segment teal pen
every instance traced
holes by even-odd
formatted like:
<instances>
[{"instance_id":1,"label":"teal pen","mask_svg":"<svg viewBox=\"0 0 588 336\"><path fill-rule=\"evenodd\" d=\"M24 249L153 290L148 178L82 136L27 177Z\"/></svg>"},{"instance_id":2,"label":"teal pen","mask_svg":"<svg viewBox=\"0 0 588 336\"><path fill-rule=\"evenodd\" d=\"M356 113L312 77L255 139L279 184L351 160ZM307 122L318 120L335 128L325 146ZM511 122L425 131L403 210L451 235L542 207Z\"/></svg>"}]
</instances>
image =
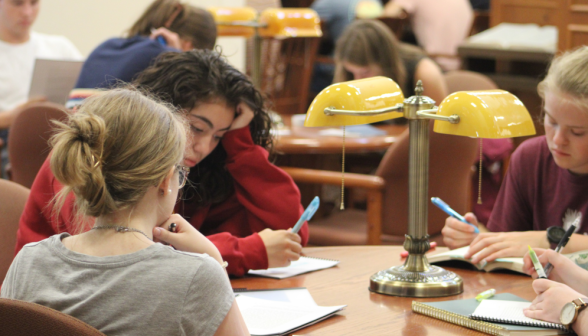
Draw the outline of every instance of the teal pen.
<instances>
[{"instance_id":1,"label":"teal pen","mask_svg":"<svg viewBox=\"0 0 588 336\"><path fill-rule=\"evenodd\" d=\"M439 208L450 216L462 222L470 225L474 227L475 229L474 233L478 233L480 232L477 226L469 222L461 215L454 210L447 204L444 201L437 197L431 197L431 202Z\"/></svg>"},{"instance_id":2,"label":"teal pen","mask_svg":"<svg viewBox=\"0 0 588 336\"><path fill-rule=\"evenodd\" d=\"M313 216L317 210L320 204L320 200L318 196L316 196L309 205L303 213L300 218L292 229L292 231L290 232L296 233L300 230L304 222L310 220Z\"/></svg>"}]
</instances>

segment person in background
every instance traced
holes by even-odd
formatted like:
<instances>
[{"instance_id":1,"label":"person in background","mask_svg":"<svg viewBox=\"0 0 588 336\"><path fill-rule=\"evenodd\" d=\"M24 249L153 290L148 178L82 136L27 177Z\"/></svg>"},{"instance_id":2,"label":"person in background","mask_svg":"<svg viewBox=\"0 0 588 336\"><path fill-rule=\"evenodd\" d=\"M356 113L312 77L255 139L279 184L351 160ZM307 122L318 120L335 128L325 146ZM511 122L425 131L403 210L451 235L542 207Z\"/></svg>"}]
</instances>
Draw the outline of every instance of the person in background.
<instances>
[{"instance_id":1,"label":"person in background","mask_svg":"<svg viewBox=\"0 0 588 336\"><path fill-rule=\"evenodd\" d=\"M42 34L32 31L31 28L37 17L41 5L40 0L0 0L0 137L6 146L8 130L16 116L28 105L42 99L35 99L29 100L28 96L35 62L37 58L60 60L82 60L82 55L66 37ZM7 163L7 152L3 151L3 163Z\"/></svg>"},{"instance_id":2,"label":"person in background","mask_svg":"<svg viewBox=\"0 0 588 336\"><path fill-rule=\"evenodd\" d=\"M584 269L565 256L552 250L537 248L535 251L544 268L548 262L554 267L549 275L549 279L537 279L537 274L534 268L528 252L524 255L524 264L523 268L524 272L532 276L536 279L533 284L533 288L537 295L530 307L524 310L525 316L532 318L554 323L569 323L574 312L577 301L572 302L580 298L584 303L588 303L588 291L585 284L588 283L588 271ZM588 335L588 311L584 305L578 309L573 323L567 326L578 335ZM566 304L571 309L567 312L572 312L572 314L565 314L567 321L562 321L560 318Z\"/></svg>"},{"instance_id":3,"label":"person in background","mask_svg":"<svg viewBox=\"0 0 588 336\"><path fill-rule=\"evenodd\" d=\"M63 187L54 200L55 212L60 209L66 196L73 192L78 213L73 217L86 216L95 219L92 230L75 235L65 233L57 234L40 242L26 245L19 253L10 267L1 289L1 297L37 303L76 317L108 335L249 335L225 272L221 255L213 244L178 216L172 214L179 190L186 181L189 169L182 165L186 140L185 120L167 106L130 89L116 89L87 99L76 113L71 115L66 123L57 123L58 131L51 141L53 148L50 163L51 170ZM167 238L180 252L169 246L154 242L154 236ZM82 232L84 227L82 218L72 224L73 231ZM172 223L176 223L176 232L162 235L161 231L167 231Z\"/></svg>"},{"instance_id":4,"label":"person in background","mask_svg":"<svg viewBox=\"0 0 588 336\"><path fill-rule=\"evenodd\" d=\"M568 253L586 249L588 242L586 219L588 212L588 138L588 55L588 47L584 46L574 51L566 53L554 59L545 78L538 86L538 91L544 102L544 120L545 135L526 140L513 152L508 170L489 220L485 228L471 212L465 215L466 220L478 226L483 233L474 234L474 227L452 218L447 218L443 231L444 241L451 249L471 245L465 258L472 258L473 264L483 260L490 261L503 257L521 257L527 252L527 244L534 248L548 248L557 244L557 234L550 233L567 229L562 220L579 211L583 216L583 220L563 252Z\"/></svg>"},{"instance_id":5,"label":"person in background","mask_svg":"<svg viewBox=\"0 0 588 336\"><path fill-rule=\"evenodd\" d=\"M335 45L339 38L350 24L360 15L361 8L372 7L380 8L374 13L365 14L372 18L380 15L383 5L381 0L317 0L312 3L311 8L316 11L321 20L321 25L324 29L318 54L331 57L333 56ZM315 63L311 85L311 91L317 93L332 84L333 80L335 67L330 63Z\"/></svg>"},{"instance_id":6,"label":"person in background","mask_svg":"<svg viewBox=\"0 0 588 336\"><path fill-rule=\"evenodd\" d=\"M271 121L261 95L245 75L227 63L218 53L206 49L179 53L164 53L157 58L152 66L139 75L134 84L175 106L188 118L190 125L188 145L185 149L184 165L191 168L188 187L184 189L183 201L176 206L176 212L212 241L229 264L227 269L230 275L242 276L250 269L263 269L288 265L299 258L302 247L308 240L308 225L304 224L298 234L287 231L297 222L303 211L300 201L300 192L290 176L268 160L273 141L270 131ZM58 216L52 216L50 202L62 187L49 168L49 158L41 168L32 186L30 195L20 220L17 236L16 253L27 243L39 241L60 232L72 232L73 196L68 198ZM140 133L130 135L151 140Z\"/></svg>"},{"instance_id":7,"label":"person in background","mask_svg":"<svg viewBox=\"0 0 588 336\"><path fill-rule=\"evenodd\" d=\"M337 42L335 50L335 70L334 83L377 76L383 76L388 77L398 83L406 97L414 96L414 90L418 80L422 81L424 89L424 94L439 103L447 96L447 88L440 69L433 61L426 57L420 49L399 42L387 26L376 20L356 20L347 27Z\"/></svg>"},{"instance_id":8,"label":"person in background","mask_svg":"<svg viewBox=\"0 0 588 336\"><path fill-rule=\"evenodd\" d=\"M109 39L97 47L87 58L74 88L79 89L109 88L121 81L129 83L142 71L148 67L159 54L170 51L186 51L194 49L212 49L215 45L217 34L215 22L211 14L206 10L182 3L177 0L155 0L127 32L127 37ZM74 90L71 94L68 108L88 96L83 90L79 91Z\"/></svg>"},{"instance_id":9,"label":"person in background","mask_svg":"<svg viewBox=\"0 0 588 336\"><path fill-rule=\"evenodd\" d=\"M459 69L460 63L457 57L457 48L469 34L473 20L473 10L468 0L392 0L386 4L383 15L394 17L402 16L404 10L411 18L411 25L417 39L418 44L425 50L427 54L439 64L444 71L455 70Z\"/></svg>"}]
</instances>

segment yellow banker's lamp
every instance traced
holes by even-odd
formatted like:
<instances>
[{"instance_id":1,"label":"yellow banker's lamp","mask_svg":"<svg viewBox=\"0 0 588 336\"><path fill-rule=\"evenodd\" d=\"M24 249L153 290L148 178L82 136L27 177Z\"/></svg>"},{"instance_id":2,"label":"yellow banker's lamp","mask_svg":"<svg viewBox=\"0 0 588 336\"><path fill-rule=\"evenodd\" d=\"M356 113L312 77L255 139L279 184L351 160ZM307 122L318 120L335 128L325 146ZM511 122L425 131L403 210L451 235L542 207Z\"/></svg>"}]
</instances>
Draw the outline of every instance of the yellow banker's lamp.
<instances>
[{"instance_id":1,"label":"yellow banker's lamp","mask_svg":"<svg viewBox=\"0 0 588 336\"><path fill-rule=\"evenodd\" d=\"M342 126L371 123L401 117L407 118L409 125L409 201L408 232L405 236L404 248L410 253L403 265L395 266L372 275L370 279L370 290L388 295L422 297L433 297L455 295L463 292L463 281L457 274L429 264L425 255L430 248L427 231L428 206L429 144L429 123L431 119L435 120L434 132L481 138L506 138L531 135L535 134L535 129L529 113L519 99L510 93L502 90L459 92L454 93L445 98L437 109L433 100L422 95L423 89L421 81L417 83L415 96L405 99L399 87L393 80L383 77L374 77L330 85L318 94L309 108L305 122L306 127L325 126Z\"/></svg>"},{"instance_id":2,"label":"yellow banker's lamp","mask_svg":"<svg viewBox=\"0 0 588 336\"><path fill-rule=\"evenodd\" d=\"M261 39L265 37L271 37L281 39L296 37L322 37L322 32L320 26L320 20L317 13L313 9L295 8L277 8L267 9L258 14L255 9L248 7L233 8L227 7L212 7L208 9L213 16L218 28L218 36L229 36L254 37L254 43L252 71L252 80L255 86L259 89L261 88Z\"/></svg>"}]
</instances>

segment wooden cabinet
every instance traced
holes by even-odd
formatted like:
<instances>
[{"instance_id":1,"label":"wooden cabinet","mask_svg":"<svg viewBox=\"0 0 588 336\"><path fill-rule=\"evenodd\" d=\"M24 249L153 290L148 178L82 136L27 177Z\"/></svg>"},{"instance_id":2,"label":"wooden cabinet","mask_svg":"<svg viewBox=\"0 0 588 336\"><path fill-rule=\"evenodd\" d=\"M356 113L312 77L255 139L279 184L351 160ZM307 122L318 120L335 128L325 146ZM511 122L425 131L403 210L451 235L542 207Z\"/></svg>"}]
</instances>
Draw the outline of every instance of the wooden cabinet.
<instances>
[{"instance_id":1,"label":"wooden cabinet","mask_svg":"<svg viewBox=\"0 0 588 336\"><path fill-rule=\"evenodd\" d=\"M495 26L502 22L517 23L534 23L540 25L552 25L557 27L559 32L558 49L561 51L572 49L579 46L588 44L588 0L493 0L491 4L491 15L490 26Z\"/></svg>"}]
</instances>

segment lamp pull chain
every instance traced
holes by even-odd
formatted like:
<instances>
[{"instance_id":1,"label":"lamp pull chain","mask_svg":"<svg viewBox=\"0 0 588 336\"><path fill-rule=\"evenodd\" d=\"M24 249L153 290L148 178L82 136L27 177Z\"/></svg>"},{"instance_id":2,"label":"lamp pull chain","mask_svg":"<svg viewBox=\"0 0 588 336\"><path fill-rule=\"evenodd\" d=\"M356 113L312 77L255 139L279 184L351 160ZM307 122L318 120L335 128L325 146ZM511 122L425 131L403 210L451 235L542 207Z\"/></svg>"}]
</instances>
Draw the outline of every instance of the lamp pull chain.
<instances>
[{"instance_id":1,"label":"lamp pull chain","mask_svg":"<svg viewBox=\"0 0 588 336\"><path fill-rule=\"evenodd\" d=\"M483 158L482 149L482 138L479 139L480 144L480 148L479 151L480 155L479 170L478 192L478 197L477 204L482 204L481 194L482 184L482 168L483 170L482 163Z\"/></svg>"},{"instance_id":2,"label":"lamp pull chain","mask_svg":"<svg viewBox=\"0 0 588 336\"><path fill-rule=\"evenodd\" d=\"M344 210L345 209L344 204L344 182L345 162L345 142L346 128L347 127L343 126L343 133L342 152L342 178L341 193L340 210Z\"/></svg>"}]
</instances>

